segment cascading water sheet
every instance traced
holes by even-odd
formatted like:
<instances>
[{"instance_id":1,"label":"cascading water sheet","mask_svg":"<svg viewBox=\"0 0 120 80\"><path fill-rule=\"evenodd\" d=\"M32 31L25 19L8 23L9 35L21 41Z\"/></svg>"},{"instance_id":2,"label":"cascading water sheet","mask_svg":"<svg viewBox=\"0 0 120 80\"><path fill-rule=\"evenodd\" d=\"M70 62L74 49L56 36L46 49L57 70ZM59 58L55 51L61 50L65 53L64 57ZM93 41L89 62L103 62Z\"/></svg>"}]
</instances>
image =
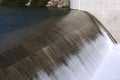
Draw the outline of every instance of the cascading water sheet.
<instances>
[{"instance_id":1,"label":"cascading water sheet","mask_svg":"<svg viewBox=\"0 0 120 80\"><path fill-rule=\"evenodd\" d=\"M5 38L5 39L0 41L0 80L89 80L94 74L96 70L103 60L104 58L112 47L114 43L114 39L112 37L102 25L93 16L86 12L82 11L75 11L73 10L66 14L55 18L53 18L41 24L36 25L33 27L20 32L16 32L9 34ZM19 35L22 38L18 38ZM15 38L17 37L18 39Z\"/></svg>"}]
</instances>

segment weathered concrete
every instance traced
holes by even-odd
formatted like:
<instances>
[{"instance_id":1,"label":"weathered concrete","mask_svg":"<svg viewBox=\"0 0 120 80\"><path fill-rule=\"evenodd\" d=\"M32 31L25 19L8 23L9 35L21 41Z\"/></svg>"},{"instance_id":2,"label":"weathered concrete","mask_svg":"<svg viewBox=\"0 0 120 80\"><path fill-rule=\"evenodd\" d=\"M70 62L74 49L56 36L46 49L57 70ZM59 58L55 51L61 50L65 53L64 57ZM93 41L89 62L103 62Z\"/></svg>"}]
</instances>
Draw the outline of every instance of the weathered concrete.
<instances>
[{"instance_id":1,"label":"weathered concrete","mask_svg":"<svg viewBox=\"0 0 120 80\"><path fill-rule=\"evenodd\" d=\"M71 3L70 7L71 5L71 9L75 9L84 10L99 10L97 11L106 10L120 10L120 0L69 0L71 1L70 5Z\"/></svg>"},{"instance_id":2,"label":"weathered concrete","mask_svg":"<svg viewBox=\"0 0 120 80\"><path fill-rule=\"evenodd\" d=\"M106 27L115 38L119 43L120 41L120 37L119 35L120 29L119 25L120 27L120 21L119 23L120 17L120 10L119 12L120 8L120 0L89 0L91 1L87 0L69 0L71 1L70 6L71 9L86 10L90 12L98 18Z\"/></svg>"},{"instance_id":3,"label":"weathered concrete","mask_svg":"<svg viewBox=\"0 0 120 80\"><path fill-rule=\"evenodd\" d=\"M105 26L113 36L117 41L119 44L120 42L120 34L119 36L120 32L120 11L96 11L92 10L94 11L88 11L91 13L99 19Z\"/></svg>"}]
</instances>

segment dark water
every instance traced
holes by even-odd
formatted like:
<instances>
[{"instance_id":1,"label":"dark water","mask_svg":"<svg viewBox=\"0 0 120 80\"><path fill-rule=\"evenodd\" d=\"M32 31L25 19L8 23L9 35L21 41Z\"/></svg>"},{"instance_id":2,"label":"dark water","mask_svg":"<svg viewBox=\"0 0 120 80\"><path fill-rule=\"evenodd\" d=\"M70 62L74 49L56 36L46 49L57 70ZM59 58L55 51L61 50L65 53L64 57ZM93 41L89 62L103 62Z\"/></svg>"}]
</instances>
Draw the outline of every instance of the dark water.
<instances>
[{"instance_id":1,"label":"dark water","mask_svg":"<svg viewBox=\"0 0 120 80\"><path fill-rule=\"evenodd\" d=\"M52 17L54 17L62 14L67 11L69 10L65 9L53 9L41 8L37 8L21 7L6 7L0 6L0 35L6 33L7 33L18 30L25 28L29 26L37 23L38 21L39 23Z\"/></svg>"}]
</instances>

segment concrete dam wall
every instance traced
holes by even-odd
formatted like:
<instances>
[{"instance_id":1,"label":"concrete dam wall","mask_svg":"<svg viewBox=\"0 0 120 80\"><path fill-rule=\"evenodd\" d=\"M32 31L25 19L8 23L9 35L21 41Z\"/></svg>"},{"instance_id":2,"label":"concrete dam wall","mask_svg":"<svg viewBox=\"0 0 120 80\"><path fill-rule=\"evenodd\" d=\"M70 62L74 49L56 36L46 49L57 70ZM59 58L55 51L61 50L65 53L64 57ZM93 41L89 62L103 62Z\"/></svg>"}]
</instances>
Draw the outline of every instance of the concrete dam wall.
<instances>
[{"instance_id":1,"label":"concrete dam wall","mask_svg":"<svg viewBox=\"0 0 120 80\"><path fill-rule=\"evenodd\" d=\"M0 80L89 80L94 74L96 70L103 60L104 58L109 52L113 45L114 45L115 41L110 34L98 20L93 16L87 12L81 11L74 11L74 10L67 13L64 14L64 15L56 17L44 22L43 24L38 24L31 28L20 32L15 32L8 34L0 40Z\"/></svg>"},{"instance_id":2,"label":"concrete dam wall","mask_svg":"<svg viewBox=\"0 0 120 80\"><path fill-rule=\"evenodd\" d=\"M89 10L87 11L91 10L95 10L99 11L104 10L102 11L107 10L120 10L120 0L70 0L70 8L72 9L85 10Z\"/></svg>"}]
</instances>

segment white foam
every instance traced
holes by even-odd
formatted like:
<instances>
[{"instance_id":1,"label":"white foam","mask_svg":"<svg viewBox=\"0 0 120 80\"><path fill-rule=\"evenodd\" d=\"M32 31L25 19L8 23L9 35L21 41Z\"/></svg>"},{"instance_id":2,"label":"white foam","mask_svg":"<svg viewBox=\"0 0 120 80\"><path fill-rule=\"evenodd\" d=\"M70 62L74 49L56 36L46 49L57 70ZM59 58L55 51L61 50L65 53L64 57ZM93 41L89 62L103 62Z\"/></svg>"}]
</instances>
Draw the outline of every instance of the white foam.
<instances>
[{"instance_id":1,"label":"white foam","mask_svg":"<svg viewBox=\"0 0 120 80\"><path fill-rule=\"evenodd\" d=\"M116 45L111 51L111 53L109 54L101 65L99 69L98 69L96 73L91 80L120 80L120 45Z\"/></svg>"}]
</instances>

